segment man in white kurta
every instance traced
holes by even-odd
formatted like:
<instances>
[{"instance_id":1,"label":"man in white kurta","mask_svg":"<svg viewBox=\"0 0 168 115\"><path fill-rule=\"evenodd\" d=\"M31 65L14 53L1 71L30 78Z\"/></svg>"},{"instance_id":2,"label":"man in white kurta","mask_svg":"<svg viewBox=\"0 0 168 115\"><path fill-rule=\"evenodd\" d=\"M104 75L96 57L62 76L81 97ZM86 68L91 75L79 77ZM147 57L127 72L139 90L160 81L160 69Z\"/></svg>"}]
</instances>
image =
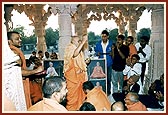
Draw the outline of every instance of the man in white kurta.
<instances>
[{"instance_id":1,"label":"man in white kurta","mask_svg":"<svg viewBox=\"0 0 168 115\"><path fill-rule=\"evenodd\" d=\"M21 67L17 66L15 65L17 65L16 61L21 58L12 52L9 47L7 39L7 34L5 25L3 25L4 30L3 35L4 39L3 40L2 60L2 74L3 72L2 77L3 81L2 82L3 86L4 106L4 111L25 111L27 110L26 105L25 97L23 87L22 76L21 71Z\"/></svg>"}]
</instances>

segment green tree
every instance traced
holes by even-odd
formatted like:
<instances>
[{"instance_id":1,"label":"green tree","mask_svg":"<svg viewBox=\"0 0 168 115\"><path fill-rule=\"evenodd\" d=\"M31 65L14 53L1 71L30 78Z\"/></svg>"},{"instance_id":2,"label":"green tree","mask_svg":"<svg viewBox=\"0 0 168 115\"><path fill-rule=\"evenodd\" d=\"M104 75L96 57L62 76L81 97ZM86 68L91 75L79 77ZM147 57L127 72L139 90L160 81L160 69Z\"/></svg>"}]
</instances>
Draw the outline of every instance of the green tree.
<instances>
[{"instance_id":1,"label":"green tree","mask_svg":"<svg viewBox=\"0 0 168 115\"><path fill-rule=\"evenodd\" d=\"M13 29L13 31L16 31L20 33L21 37L25 37L24 30L25 30L24 26L18 25L18 27Z\"/></svg>"},{"instance_id":2,"label":"green tree","mask_svg":"<svg viewBox=\"0 0 168 115\"><path fill-rule=\"evenodd\" d=\"M22 44L26 44L27 40L26 42L26 37L24 33L25 28L23 26L19 25L18 27L13 29L13 31L15 31L19 32L21 36Z\"/></svg>"},{"instance_id":3,"label":"green tree","mask_svg":"<svg viewBox=\"0 0 168 115\"><path fill-rule=\"evenodd\" d=\"M29 35L31 36L26 36L24 32L25 28L22 26L18 26L18 27L13 29L13 31L16 31L20 33L22 42L21 41L22 45L22 48L20 48L24 51L27 50L35 50L35 47L33 46L35 46L37 42L37 38L36 38L35 34ZM25 45L28 44L29 44L29 46ZM28 49L27 48L28 46Z\"/></svg>"},{"instance_id":4,"label":"green tree","mask_svg":"<svg viewBox=\"0 0 168 115\"><path fill-rule=\"evenodd\" d=\"M13 31L16 31L20 33L23 46L25 44L34 44L35 45L37 41L36 38L35 34L34 34L30 36L26 36L24 32L25 28L23 26L19 26L19 27L13 29Z\"/></svg>"},{"instance_id":5,"label":"green tree","mask_svg":"<svg viewBox=\"0 0 168 115\"><path fill-rule=\"evenodd\" d=\"M56 28L54 31L51 27L47 29L46 28L46 33L45 38L47 47L49 48L49 46L55 46L57 43L59 39L59 32Z\"/></svg>"},{"instance_id":6,"label":"green tree","mask_svg":"<svg viewBox=\"0 0 168 115\"><path fill-rule=\"evenodd\" d=\"M117 39L118 34L119 36L118 29L116 28L112 30L109 30L109 39L111 39L113 43L115 43Z\"/></svg>"},{"instance_id":7,"label":"green tree","mask_svg":"<svg viewBox=\"0 0 168 115\"><path fill-rule=\"evenodd\" d=\"M139 42L140 41L140 37L144 36L148 36L150 38L151 33L151 29L149 28L144 28L140 29L140 30L137 34L137 41Z\"/></svg>"},{"instance_id":8,"label":"green tree","mask_svg":"<svg viewBox=\"0 0 168 115\"><path fill-rule=\"evenodd\" d=\"M96 33L92 32L88 32L88 41L89 45L93 46L100 40L101 40L100 36L94 34Z\"/></svg>"}]
</instances>

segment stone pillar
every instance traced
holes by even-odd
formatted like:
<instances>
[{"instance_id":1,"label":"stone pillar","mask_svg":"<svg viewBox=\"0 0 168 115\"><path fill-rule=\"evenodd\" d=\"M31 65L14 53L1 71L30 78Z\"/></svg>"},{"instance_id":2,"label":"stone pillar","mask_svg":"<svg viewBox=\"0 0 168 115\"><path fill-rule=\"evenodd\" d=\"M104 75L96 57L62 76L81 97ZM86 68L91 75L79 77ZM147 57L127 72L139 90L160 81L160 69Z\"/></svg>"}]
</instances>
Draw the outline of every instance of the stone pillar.
<instances>
[{"instance_id":1,"label":"stone pillar","mask_svg":"<svg viewBox=\"0 0 168 115\"><path fill-rule=\"evenodd\" d=\"M139 4L134 5L136 4L132 5L126 5L126 8L123 14L124 15L126 22L127 20L128 26L128 36L133 36L134 38L134 43L138 42L137 41L136 37L136 33L135 30L137 30L137 21L138 21L140 16L141 16L143 12L146 8L143 6L145 5Z\"/></svg>"},{"instance_id":2,"label":"stone pillar","mask_svg":"<svg viewBox=\"0 0 168 115\"><path fill-rule=\"evenodd\" d=\"M70 42L72 34L72 22L71 15L72 17L74 13L76 10L76 6L78 5L74 4L49 4L49 5L52 9L52 13L56 14L54 15L58 14L58 18L59 30L59 40L58 47L59 55L59 59L63 59L64 57L64 52L65 48Z\"/></svg>"},{"instance_id":3,"label":"stone pillar","mask_svg":"<svg viewBox=\"0 0 168 115\"><path fill-rule=\"evenodd\" d=\"M150 40L150 45L152 49L151 61L150 59L149 64L149 73L148 73L150 78L149 79L150 82L152 82L156 79L160 79L159 78L162 73L164 73L164 65L166 64L165 59L166 52L164 52L165 50L166 45L164 44L166 37L165 35L164 37L164 32L167 32L165 31L164 30L164 25L166 25L164 18L165 16L164 7L165 6L157 4L159 5L154 5L152 8L152 15L151 13L152 17L151 16L152 24L152 28L151 32L152 32Z\"/></svg>"},{"instance_id":4,"label":"stone pillar","mask_svg":"<svg viewBox=\"0 0 168 115\"><path fill-rule=\"evenodd\" d=\"M120 34L124 35L125 31L125 27L126 23L124 22L124 18L122 13L119 9L118 14L119 14L118 19L114 22L116 22L118 27L118 32L120 36Z\"/></svg>"},{"instance_id":5,"label":"stone pillar","mask_svg":"<svg viewBox=\"0 0 168 115\"><path fill-rule=\"evenodd\" d=\"M46 22L48 21L48 17L51 15L51 11L49 10L52 8L48 8L48 10L46 13L43 8L45 6L41 4L36 4L34 7L34 13L32 14L28 12L29 11L25 12L28 14L29 13L29 18L33 17L32 16L34 17L33 21L33 25L35 28L35 33L37 37L37 51L41 51L39 50L43 51L43 55L46 50L47 52L47 49L45 37L45 30Z\"/></svg>"},{"instance_id":6,"label":"stone pillar","mask_svg":"<svg viewBox=\"0 0 168 115\"><path fill-rule=\"evenodd\" d=\"M64 52L66 46L68 46L66 45L70 43L72 33L71 18L69 14L64 12L64 13L59 14L58 18L59 26L59 37L60 35L59 40L58 48L59 54L59 58L62 59L64 58Z\"/></svg>"},{"instance_id":7,"label":"stone pillar","mask_svg":"<svg viewBox=\"0 0 168 115\"><path fill-rule=\"evenodd\" d=\"M134 43L138 42L137 41L136 37L136 33L135 30L137 30L137 21L131 20L129 20L128 23L128 31L127 29L128 33L128 36L133 36L134 38Z\"/></svg>"},{"instance_id":8,"label":"stone pillar","mask_svg":"<svg viewBox=\"0 0 168 115\"><path fill-rule=\"evenodd\" d=\"M47 45L46 47L45 36L44 38L45 34L45 25L44 27L41 23L40 25L36 25L35 28L35 34L37 37L37 46L36 47L38 52L39 50L43 51L43 55L46 50L47 52Z\"/></svg>"},{"instance_id":9,"label":"stone pillar","mask_svg":"<svg viewBox=\"0 0 168 115\"><path fill-rule=\"evenodd\" d=\"M118 30L119 36L120 34L124 35L125 30L125 26L121 24L118 26Z\"/></svg>"}]
</instances>

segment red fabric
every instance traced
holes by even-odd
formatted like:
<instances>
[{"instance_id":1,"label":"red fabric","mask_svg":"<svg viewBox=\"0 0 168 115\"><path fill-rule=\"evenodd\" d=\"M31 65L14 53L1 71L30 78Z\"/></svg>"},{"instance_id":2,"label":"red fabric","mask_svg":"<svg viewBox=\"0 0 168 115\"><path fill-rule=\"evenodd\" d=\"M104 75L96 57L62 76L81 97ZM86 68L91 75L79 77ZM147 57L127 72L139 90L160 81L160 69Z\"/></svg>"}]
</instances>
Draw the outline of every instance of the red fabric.
<instances>
[{"instance_id":1,"label":"red fabric","mask_svg":"<svg viewBox=\"0 0 168 115\"><path fill-rule=\"evenodd\" d=\"M40 86L37 82L33 81L28 82L30 83L30 94L32 102L32 104L33 104L39 101L40 99L41 101L43 97L42 96L42 90Z\"/></svg>"}]
</instances>

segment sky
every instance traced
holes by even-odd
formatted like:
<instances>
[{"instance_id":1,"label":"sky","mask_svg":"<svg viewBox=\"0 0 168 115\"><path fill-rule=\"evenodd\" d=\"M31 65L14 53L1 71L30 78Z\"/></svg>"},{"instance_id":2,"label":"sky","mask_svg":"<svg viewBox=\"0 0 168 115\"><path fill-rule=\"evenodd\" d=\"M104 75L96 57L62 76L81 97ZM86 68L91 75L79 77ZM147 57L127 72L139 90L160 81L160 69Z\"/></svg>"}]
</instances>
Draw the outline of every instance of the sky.
<instances>
[{"instance_id":1,"label":"sky","mask_svg":"<svg viewBox=\"0 0 168 115\"><path fill-rule=\"evenodd\" d=\"M13 13L12 19L13 23L13 27L15 28L19 26L18 25L24 26L25 27L25 31L24 31L26 35L30 36L33 32L34 27L29 25L30 23L31 25L31 22L25 14L26 13L23 13L21 14L14 10L13 9L12 15ZM107 28L108 29L112 29L110 30L117 28L117 26L115 22L113 21L115 20L111 20L105 21L106 20L103 20L99 21L92 21L88 29L87 30L88 32L93 31L91 32L95 32L96 35L100 35L102 31L103 30ZM137 31L136 31L137 33L140 29L145 28L151 28L151 12L148 12L146 9L141 16L138 22L137 23ZM54 29L58 29L59 28L58 23L58 15L55 16L53 13L48 19L46 29L50 27Z\"/></svg>"}]
</instances>

